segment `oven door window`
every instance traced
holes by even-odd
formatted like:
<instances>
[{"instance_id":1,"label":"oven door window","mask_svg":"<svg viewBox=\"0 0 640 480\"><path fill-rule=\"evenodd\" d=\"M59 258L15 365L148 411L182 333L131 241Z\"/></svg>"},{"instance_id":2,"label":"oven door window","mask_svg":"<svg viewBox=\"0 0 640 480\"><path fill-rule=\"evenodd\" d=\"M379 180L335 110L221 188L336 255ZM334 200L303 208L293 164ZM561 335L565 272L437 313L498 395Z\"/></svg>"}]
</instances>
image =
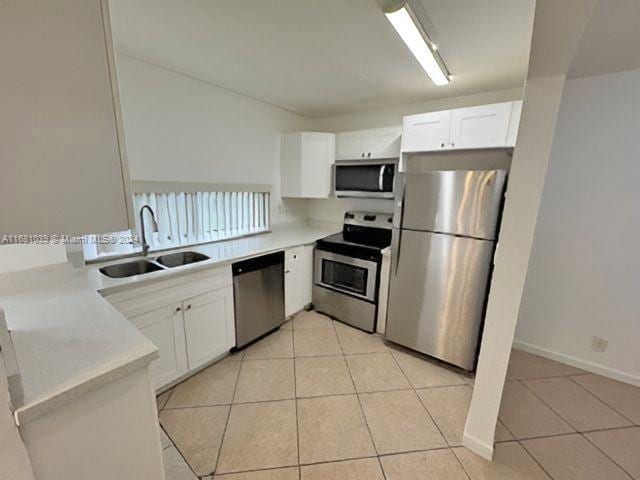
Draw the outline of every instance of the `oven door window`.
<instances>
[{"instance_id":1,"label":"oven door window","mask_svg":"<svg viewBox=\"0 0 640 480\"><path fill-rule=\"evenodd\" d=\"M368 273L368 269L361 267L327 259L322 259L322 283L340 290L354 293L363 296L367 296Z\"/></svg>"},{"instance_id":2,"label":"oven door window","mask_svg":"<svg viewBox=\"0 0 640 480\"><path fill-rule=\"evenodd\" d=\"M376 192L391 192L393 188L393 181L395 164L377 164L373 165L336 165L335 186L336 191L353 191Z\"/></svg>"}]
</instances>

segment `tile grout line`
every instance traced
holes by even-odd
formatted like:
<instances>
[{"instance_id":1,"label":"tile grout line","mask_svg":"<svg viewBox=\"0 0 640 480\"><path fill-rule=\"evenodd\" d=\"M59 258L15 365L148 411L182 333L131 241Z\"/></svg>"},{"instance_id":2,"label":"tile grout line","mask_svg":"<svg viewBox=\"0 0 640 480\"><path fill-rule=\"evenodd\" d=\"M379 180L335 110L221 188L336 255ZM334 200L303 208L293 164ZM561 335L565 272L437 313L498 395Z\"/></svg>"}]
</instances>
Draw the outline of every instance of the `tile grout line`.
<instances>
[{"instance_id":1,"label":"tile grout line","mask_svg":"<svg viewBox=\"0 0 640 480\"><path fill-rule=\"evenodd\" d=\"M357 400L366 426L369 434L370 440L375 452L379 467L385 480L387 479L386 473L385 471L374 439L362 405L361 399L356 387L351 370L347 361L344 353L344 349L333 320L331 320L332 327L337 338L338 344L340 349L352 382Z\"/></svg>"},{"instance_id":2,"label":"tile grout line","mask_svg":"<svg viewBox=\"0 0 640 480\"><path fill-rule=\"evenodd\" d=\"M240 362L240 366L239 366L233 390L231 403L228 407L228 411L226 420L224 428L222 434L219 448L218 448L216 461L213 470L210 475L213 477L218 467L219 462L222 451L223 444L225 439L226 433L230 418L233 405L233 400L235 399L236 391L239 381L240 375L244 361L245 361L245 356L244 354Z\"/></svg>"},{"instance_id":3,"label":"tile grout line","mask_svg":"<svg viewBox=\"0 0 640 480\"><path fill-rule=\"evenodd\" d=\"M413 384L400 364L395 356L391 350L390 354L393 360L405 378L408 382L414 394L418 399L419 404L420 404L438 431L445 443L446 447L450 452L456 460L462 471L469 480L470 480L470 476L459 459L455 454L449 442L443 433L440 427L435 420L424 403Z\"/></svg>"},{"instance_id":4,"label":"tile grout line","mask_svg":"<svg viewBox=\"0 0 640 480\"><path fill-rule=\"evenodd\" d=\"M576 385L590 397L601 404L608 408L617 414L631 425L634 424L630 420L611 407L592 393L582 387L576 382L572 381L567 377L555 377L558 378L565 378L571 382ZM523 381L521 383L535 396L537 397L551 409L559 416L577 432L581 433L583 432L573 425L558 412L550 406L547 402L543 400L541 396L537 394ZM600 429L596 429L591 431L596 431Z\"/></svg>"},{"instance_id":5,"label":"tile grout line","mask_svg":"<svg viewBox=\"0 0 640 480\"><path fill-rule=\"evenodd\" d=\"M612 458L603 450L597 445L588 438L585 434L581 433L579 434L590 444L597 450L600 452L623 472L629 476L631 480L633 480L635 477L628 472L625 468Z\"/></svg>"},{"instance_id":6,"label":"tile grout line","mask_svg":"<svg viewBox=\"0 0 640 480\"><path fill-rule=\"evenodd\" d=\"M220 407L238 405L249 405L267 403L289 401L295 400L295 397L287 397L285 398L278 398L267 400L261 400L244 402L226 403L193 405L167 408L166 410L177 410L196 409L212 407ZM311 399L315 399L331 397L337 397L354 395L357 392L351 392L349 393L333 393L324 395L320 395L297 397L297 398L302 400ZM361 394L371 394L395 392L400 392L413 391L414 389L410 387L398 388L387 390L380 390L362 391ZM453 385L450 387L458 387L465 386L467 385ZM422 388L419 390L426 390L429 388ZM631 426L619 427L617 428L626 428ZM299 357L302 358L309 358L307 357Z\"/></svg>"},{"instance_id":7,"label":"tile grout line","mask_svg":"<svg viewBox=\"0 0 640 480\"><path fill-rule=\"evenodd\" d=\"M523 382L521 382L525 388L537 398L568 425L575 431L573 432L579 434L596 432L600 431L604 431L629 427L634 425L631 421L629 425L624 425L616 427L608 427L599 429L583 430L578 428L569 422L569 420L567 419L552 407L541 397L537 394L529 387ZM607 406L596 397L589 392L586 392L591 396L604 405ZM621 417L627 421L626 417Z\"/></svg>"},{"instance_id":8,"label":"tile grout line","mask_svg":"<svg viewBox=\"0 0 640 480\"><path fill-rule=\"evenodd\" d=\"M569 433L557 435L551 435L537 438L550 438L572 435L579 435L592 445L614 464L626 474L628 474L625 469L612 459L598 447L588 440L584 433L591 433L601 431L606 431L615 430L621 428L627 428L630 426L618 427L613 427L605 429L601 429L584 431L578 429L566 419L528 386L523 381L519 381L531 394L537 398L568 425L575 430L573 433ZM541 467L546 473L546 470L537 460L532 453L527 450L525 445L519 440L522 446ZM588 394L600 401L596 396L587 391ZM522 440L534 440L535 438L528 438ZM562 377L553 377L556 378L568 378L568 376ZM608 406L604 402L600 402L606 406Z\"/></svg>"},{"instance_id":9,"label":"tile grout line","mask_svg":"<svg viewBox=\"0 0 640 480\"><path fill-rule=\"evenodd\" d=\"M549 409L559 418L570 427L574 431L571 433L579 433L578 429L553 408L530 388L523 381L519 381L526 390L530 393Z\"/></svg>"},{"instance_id":10,"label":"tile grout line","mask_svg":"<svg viewBox=\"0 0 640 480\"><path fill-rule=\"evenodd\" d=\"M172 447L174 448L185 464L196 478L199 478L195 471L187 460L185 456L180 449L175 443L167 431L162 425L159 420L159 428L163 430L165 434L169 439L171 443L169 447L162 449L162 455L166 449L167 450ZM169 395L164 405L165 405L161 410L162 412L165 408L174 393L175 387L172 387ZM164 464L164 458L163 461L163 467L166 468Z\"/></svg>"},{"instance_id":11,"label":"tile grout line","mask_svg":"<svg viewBox=\"0 0 640 480\"><path fill-rule=\"evenodd\" d=\"M300 464L301 460L300 455L300 432L299 425L298 402L297 382L296 375L296 367L295 344L294 322L296 316L294 315L291 321L292 333L292 349L294 358L293 359L294 400L294 404L296 421L296 434L297 456L297 460L298 480L301 480L301 469Z\"/></svg>"},{"instance_id":12,"label":"tile grout line","mask_svg":"<svg viewBox=\"0 0 640 480\"><path fill-rule=\"evenodd\" d=\"M579 383L574 380L570 377L565 377L570 381L592 396L619 415L627 421L632 425L635 425L633 421L625 415L612 406L610 405L594 393L590 391ZM606 378L608 377L603 377Z\"/></svg>"},{"instance_id":13,"label":"tile grout line","mask_svg":"<svg viewBox=\"0 0 640 480\"><path fill-rule=\"evenodd\" d=\"M446 445L450 448L449 442L444 435L442 431L435 420L422 400L416 389L411 382L394 355L391 352L391 357L392 357L396 365L410 385L411 389L417 397L420 404L440 434L444 441Z\"/></svg>"},{"instance_id":14,"label":"tile grout line","mask_svg":"<svg viewBox=\"0 0 640 480\"><path fill-rule=\"evenodd\" d=\"M554 478L551 474L541 463L526 447L520 440L517 440L517 442L524 451L542 470L547 476L553 480L554 480Z\"/></svg>"}]
</instances>

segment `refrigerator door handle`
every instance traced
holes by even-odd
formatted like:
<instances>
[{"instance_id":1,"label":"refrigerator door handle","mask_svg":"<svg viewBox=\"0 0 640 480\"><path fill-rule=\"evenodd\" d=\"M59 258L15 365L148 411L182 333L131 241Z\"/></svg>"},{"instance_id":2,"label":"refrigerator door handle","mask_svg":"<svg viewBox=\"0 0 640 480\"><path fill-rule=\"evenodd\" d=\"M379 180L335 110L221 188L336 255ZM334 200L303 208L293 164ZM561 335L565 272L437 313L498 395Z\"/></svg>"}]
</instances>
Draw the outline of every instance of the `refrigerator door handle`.
<instances>
[{"instance_id":1,"label":"refrigerator door handle","mask_svg":"<svg viewBox=\"0 0 640 480\"><path fill-rule=\"evenodd\" d=\"M378 181L378 185L379 191L383 191L384 187L384 174L386 169L386 165L382 165L380 168Z\"/></svg>"},{"instance_id":2,"label":"refrigerator door handle","mask_svg":"<svg viewBox=\"0 0 640 480\"><path fill-rule=\"evenodd\" d=\"M400 211L399 226L397 230L397 236L394 234L393 239L397 238L397 243L394 247L395 252L392 252L395 259L395 263L394 276L397 276L398 272L400 257L401 249L401 245L403 226L404 211L405 203L406 185L403 181Z\"/></svg>"}]
</instances>

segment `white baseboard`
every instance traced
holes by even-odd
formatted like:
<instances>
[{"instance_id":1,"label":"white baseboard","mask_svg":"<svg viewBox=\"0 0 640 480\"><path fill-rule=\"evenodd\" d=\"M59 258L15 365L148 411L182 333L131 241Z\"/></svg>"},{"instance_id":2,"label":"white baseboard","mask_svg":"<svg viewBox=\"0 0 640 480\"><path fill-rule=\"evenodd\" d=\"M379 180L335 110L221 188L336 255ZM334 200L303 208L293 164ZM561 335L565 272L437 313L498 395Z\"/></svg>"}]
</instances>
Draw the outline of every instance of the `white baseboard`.
<instances>
[{"instance_id":1,"label":"white baseboard","mask_svg":"<svg viewBox=\"0 0 640 480\"><path fill-rule=\"evenodd\" d=\"M462 442L463 446L480 456L488 460L492 460L493 456L493 452L494 448L493 445L487 444L464 432L462 438Z\"/></svg>"},{"instance_id":2,"label":"white baseboard","mask_svg":"<svg viewBox=\"0 0 640 480\"><path fill-rule=\"evenodd\" d=\"M513 348L537 355L569 365L586 371L604 376L608 378L640 387L640 376L630 374L614 369L596 364L591 362L553 351L534 345L516 340L513 344Z\"/></svg>"}]
</instances>

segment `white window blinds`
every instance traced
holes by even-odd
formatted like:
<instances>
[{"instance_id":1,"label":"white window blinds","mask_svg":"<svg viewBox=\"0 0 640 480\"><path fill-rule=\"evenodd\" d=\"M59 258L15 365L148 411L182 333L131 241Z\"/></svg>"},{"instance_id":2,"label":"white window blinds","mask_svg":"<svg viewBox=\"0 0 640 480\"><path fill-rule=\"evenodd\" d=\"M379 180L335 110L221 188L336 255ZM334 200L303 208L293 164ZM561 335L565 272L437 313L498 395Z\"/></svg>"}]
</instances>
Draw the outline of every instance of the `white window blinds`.
<instances>
[{"instance_id":1,"label":"white window blinds","mask_svg":"<svg viewBox=\"0 0 640 480\"><path fill-rule=\"evenodd\" d=\"M135 211L139 212L142 206L149 205L155 213L159 231L149 235L147 241L152 249L161 249L231 238L268 230L269 226L269 194L248 192L203 192L179 193L135 193L134 198ZM152 232L150 215L145 211L145 232ZM138 216L135 222L139 222Z\"/></svg>"},{"instance_id":2,"label":"white window blinds","mask_svg":"<svg viewBox=\"0 0 640 480\"><path fill-rule=\"evenodd\" d=\"M144 215L146 238L151 250L157 250L228 239L269 230L269 206L270 194L266 192L233 192L191 191L193 192L134 193L134 200L136 223L136 234L140 233L139 216L140 209L145 205L149 205L154 212L158 226L158 232L153 232L150 213L145 211ZM131 238L131 232L127 231L107 236L86 236L84 247L85 259L92 259L135 252L140 249L140 245L127 241L112 242L114 238L124 239ZM100 242L107 237L110 242Z\"/></svg>"}]
</instances>

